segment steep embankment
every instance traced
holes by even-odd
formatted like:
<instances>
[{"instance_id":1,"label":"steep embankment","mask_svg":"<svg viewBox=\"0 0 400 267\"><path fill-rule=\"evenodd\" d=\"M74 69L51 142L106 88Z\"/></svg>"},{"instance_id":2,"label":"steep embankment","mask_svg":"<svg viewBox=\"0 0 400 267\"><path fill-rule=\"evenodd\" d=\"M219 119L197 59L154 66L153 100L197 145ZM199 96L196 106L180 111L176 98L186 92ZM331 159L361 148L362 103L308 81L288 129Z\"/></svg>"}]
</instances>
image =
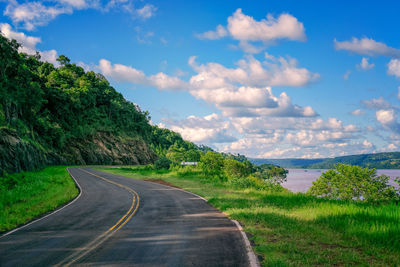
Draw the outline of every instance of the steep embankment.
<instances>
[{"instance_id":1,"label":"steep embankment","mask_svg":"<svg viewBox=\"0 0 400 267\"><path fill-rule=\"evenodd\" d=\"M125 164L129 165L148 164L154 162L156 155L143 140L126 137L124 138L106 133L98 133L92 137L85 139L73 141L62 151L49 150L29 139L21 139L15 131L7 129L0 129L0 173L6 172L9 173L29 170L33 170L50 165L65 164L77 164L81 165L92 164L118 165Z\"/></svg>"},{"instance_id":2,"label":"steep embankment","mask_svg":"<svg viewBox=\"0 0 400 267\"><path fill-rule=\"evenodd\" d=\"M60 56L58 66L39 60L40 56L30 56L19 52L20 45L15 40L11 41L0 34L0 177L5 172L9 173L37 169L48 165L63 164L145 164L152 163L157 156L149 147L164 148L164 134L156 136L158 129L149 123L150 116L146 111L142 111L139 106L127 100L111 86L104 76L84 69L74 64L65 56Z\"/></svg>"}]
</instances>

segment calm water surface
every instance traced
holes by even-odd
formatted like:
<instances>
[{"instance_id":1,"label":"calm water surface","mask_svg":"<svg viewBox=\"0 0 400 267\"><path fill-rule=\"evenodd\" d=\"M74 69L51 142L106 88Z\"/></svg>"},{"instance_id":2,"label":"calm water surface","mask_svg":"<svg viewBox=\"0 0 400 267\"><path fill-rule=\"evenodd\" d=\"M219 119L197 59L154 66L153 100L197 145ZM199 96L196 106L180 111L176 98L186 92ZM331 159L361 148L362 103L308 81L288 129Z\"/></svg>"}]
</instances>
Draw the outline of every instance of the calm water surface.
<instances>
[{"instance_id":1,"label":"calm water surface","mask_svg":"<svg viewBox=\"0 0 400 267\"><path fill-rule=\"evenodd\" d=\"M282 185L293 192L307 192L308 188L312 186L312 182L316 180L321 174L327 170L325 169L288 169L289 172L287 176L287 182L283 183ZM381 169L376 171L378 175L385 174L391 177L390 184L395 185L394 178L396 177L400 177L400 170L398 169L395 170L391 169Z\"/></svg>"}]
</instances>

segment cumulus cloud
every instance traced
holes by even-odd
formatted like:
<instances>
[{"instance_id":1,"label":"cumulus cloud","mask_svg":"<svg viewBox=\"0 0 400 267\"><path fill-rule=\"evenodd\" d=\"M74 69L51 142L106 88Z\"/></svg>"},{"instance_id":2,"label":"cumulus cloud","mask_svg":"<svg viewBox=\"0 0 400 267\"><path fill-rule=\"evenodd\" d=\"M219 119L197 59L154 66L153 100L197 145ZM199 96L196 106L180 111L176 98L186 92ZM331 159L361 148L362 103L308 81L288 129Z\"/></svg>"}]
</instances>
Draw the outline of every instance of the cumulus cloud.
<instances>
[{"instance_id":1,"label":"cumulus cloud","mask_svg":"<svg viewBox=\"0 0 400 267\"><path fill-rule=\"evenodd\" d=\"M275 117L314 117L318 115L313 108L309 106L303 107L293 104L290 97L283 91L277 99L277 106L273 108L264 107L260 108L236 107L229 107L223 109L223 115L231 117L258 117L262 116Z\"/></svg>"},{"instance_id":2,"label":"cumulus cloud","mask_svg":"<svg viewBox=\"0 0 400 267\"><path fill-rule=\"evenodd\" d=\"M228 30L234 39L244 41L257 41L270 42L279 39L285 39L303 41L306 39L303 24L294 17L289 14L281 14L277 19L271 15L267 15L267 19L263 19L260 21L256 21L253 17L243 14L242 9L237 9L233 15L228 18Z\"/></svg>"},{"instance_id":3,"label":"cumulus cloud","mask_svg":"<svg viewBox=\"0 0 400 267\"><path fill-rule=\"evenodd\" d=\"M376 65L368 62L369 59L364 57L363 57L360 63L360 64L357 65L357 68L363 70L367 70L371 69Z\"/></svg>"},{"instance_id":4,"label":"cumulus cloud","mask_svg":"<svg viewBox=\"0 0 400 267\"><path fill-rule=\"evenodd\" d=\"M3 22L0 26L0 31L3 35L9 39L14 39L21 44L19 51L31 55L35 55L38 50L42 61L46 61L58 65L58 62L55 60L59 57L56 50L39 51L36 47L37 44L41 43L41 38L37 37L29 36L22 32L13 31L10 25Z\"/></svg>"},{"instance_id":5,"label":"cumulus cloud","mask_svg":"<svg viewBox=\"0 0 400 267\"><path fill-rule=\"evenodd\" d=\"M207 116L201 117L194 116L190 116L185 119L178 121L168 121L169 128L181 134L183 138L191 141L197 143L207 144L232 142L237 139L232 133L232 128L229 122L225 120L219 115L214 113Z\"/></svg>"},{"instance_id":6,"label":"cumulus cloud","mask_svg":"<svg viewBox=\"0 0 400 267\"><path fill-rule=\"evenodd\" d=\"M334 42L336 50L344 50L362 55L373 56L378 55L390 57L400 57L400 49L396 49L388 46L382 42L378 42L372 39L363 37L365 38L360 39L353 37L351 41L337 41L335 38Z\"/></svg>"},{"instance_id":7,"label":"cumulus cloud","mask_svg":"<svg viewBox=\"0 0 400 267\"><path fill-rule=\"evenodd\" d=\"M196 57L189 58L189 64L198 74L193 76L190 81L192 85L198 88L208 89L224 87L237 83L254 87L281 86L304 86L319 79L319 74L311 72L305 68L299 68L297 59L290 58L285 58L281 57L277 58L271 56L267 54L263 63L252 56L248 56L242 59L237 62L237 68L228 68L220 64L212 62L200 65L196 63Z\"/></svg>"},{"instance_id":8,"label":"cumulus cloud","mask_svg":"<svg viewBox=\"0 0 400 267\"><path fill-rule=\"evenodd\" d=\"M383 109L381 110L376 111L376 117L377 121L381 123L382 126L393 131L394 133L399 134L400 134L400 123L398 120L398 115L395 109Z\"/></svg>"},{"instance_id":9,"label":"cumulus cloud","mask_svg":"<svg viewBox=\"0 0 400 267\"><path fill-rule=\"evenodd\" d=\"M105 59L101 59L99 62L98 69L106 76L118 82L128 82L132 83L137 84L147 85L155 87L161 90L182 90L186 88L187 84L183 81L176 77L166 75L166 74L161 72L150 76L146 76L144 72L133 67L120 64L113 64L109 61Z\"/></svg>"},{"instance_id":10,"label":"cumulus cloud","mask_svg":"<svg viewBox=\"0 0 400 267\"><path fill-rule=\"evenodd\" d=\"M306 39L305 31L303 23L299 22L297 18L289 14L285 13L275 17L270 14L268 14L266 19L258 21L252 17L244 14L239 7L227 20L227 26L218 25L215 31L208 31L204 33L195 35L200 39L207 39L214 40L229 36L236 40L240 41L238 46L246 52L251 53L258 53L265 48L263 47L256 47L250 44L250 42L261 42L265 44L269 44L277 40L284 39L295 41L305 41Z\"/></svg>"},{"instance_id":11,"label":"cumulus cloud","mask_svg":"<svg viewBox=\"0 0 400 267\"><path fill-rule=\"evenodd\" d=\"M400 60L396 59L392 59L387 65L388 69L387 68L387 72L389 75L393 75L397 77L400 77Z\"/></svg>"}]
</instances>

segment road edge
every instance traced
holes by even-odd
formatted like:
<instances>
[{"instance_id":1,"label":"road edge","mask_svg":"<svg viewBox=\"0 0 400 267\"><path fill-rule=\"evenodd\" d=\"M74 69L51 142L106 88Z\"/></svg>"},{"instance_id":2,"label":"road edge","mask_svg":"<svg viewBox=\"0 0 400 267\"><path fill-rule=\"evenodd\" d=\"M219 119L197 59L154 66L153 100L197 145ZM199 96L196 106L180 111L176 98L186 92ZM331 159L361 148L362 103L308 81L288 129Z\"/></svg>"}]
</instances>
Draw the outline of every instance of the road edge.
<instances>
[{"instance_id":1,"label":"road edge","mask_svg":"<svg viewBox=\"0 0 400 267\"><path fill-rule=\"evenodd\" d=\"M47 214L43 216L38 215L40 216L40 217L29 222L23 225L13 229L9 231L4 233L5 234L0 235L0 238L2 238L11 234L28 226L44 219L60 211L69 206L79 199L81 196L83 191L80 185L75 178L70 172L69 169L71 167L67 167L66 169L68 173L73 180L75 184L79 191L79 192L78 196L71 200L67 203L59 207Z\"/></svg>"},{"instance_id":2,"label":"road edge","mask_svg":"<svg viewBox=\"0 0 400 267\"><path fill-rule=\"evenodd\" d=\"M229 220L233 222L240 232L244 241L246 249L247 255L249 261L250 267L259 267L261 266L255 253L254 252L250 242L240 223L236 220L231 219L228 217ZM182 191L186 193L190 194L199 198L210 204L212 206L208 201L208 200L201 196L189 191L187 191L183 189L162 184L154 182L148 181L144 181L147 182L155 183L159 185L160 185L176 190ZM224 212L220 211L221 212L226 215ZM128 178L130 177L126 177L124 178ZM123 177L125 176L120 176Z\"/></svg>"}]
</instances>

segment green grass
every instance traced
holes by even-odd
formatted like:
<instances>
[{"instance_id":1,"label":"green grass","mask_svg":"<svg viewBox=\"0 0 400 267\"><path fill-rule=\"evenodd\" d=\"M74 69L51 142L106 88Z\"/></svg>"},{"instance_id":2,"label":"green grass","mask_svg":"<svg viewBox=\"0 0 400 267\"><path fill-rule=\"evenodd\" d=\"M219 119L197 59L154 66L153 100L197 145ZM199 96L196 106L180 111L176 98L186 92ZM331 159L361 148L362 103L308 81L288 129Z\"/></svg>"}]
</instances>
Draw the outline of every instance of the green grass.
<instances>
[{"instance_id":1,"label":"green grass","mask_svg":"<svg viewBox=\"0 0 400 267\"><path fill-rule=\"evenodd\" d=\"M170 183L207 198L212 205L225 213L231 218L239 221L255 243L254 251L263 258L262 266L329 266L333 265L342 266L400 266L400 206L394 203L390 204L375 205L364 203L326 200L299 193L295 194L287 191L279 192L271 192L249 188L244 189L216 179L209 179L194 171L179 172L175 171L154 171L144 168L128 168L101 169L110 173L138 179L160 178Z\"/></svg>"},{"instance_id":2,"label":"green grass","mask_svg":"<svg viewBox=\"0 0 400 267\"><path fill-rule=\"evenodd\" d=\"M56 166L54 167L49 167L39 171L17 173L0 177L0 232L7 231L30 221L36 217L50 211L71 200L78 195L78 190L68 173L65 166Z\"/></svg>"}]
</instances>

